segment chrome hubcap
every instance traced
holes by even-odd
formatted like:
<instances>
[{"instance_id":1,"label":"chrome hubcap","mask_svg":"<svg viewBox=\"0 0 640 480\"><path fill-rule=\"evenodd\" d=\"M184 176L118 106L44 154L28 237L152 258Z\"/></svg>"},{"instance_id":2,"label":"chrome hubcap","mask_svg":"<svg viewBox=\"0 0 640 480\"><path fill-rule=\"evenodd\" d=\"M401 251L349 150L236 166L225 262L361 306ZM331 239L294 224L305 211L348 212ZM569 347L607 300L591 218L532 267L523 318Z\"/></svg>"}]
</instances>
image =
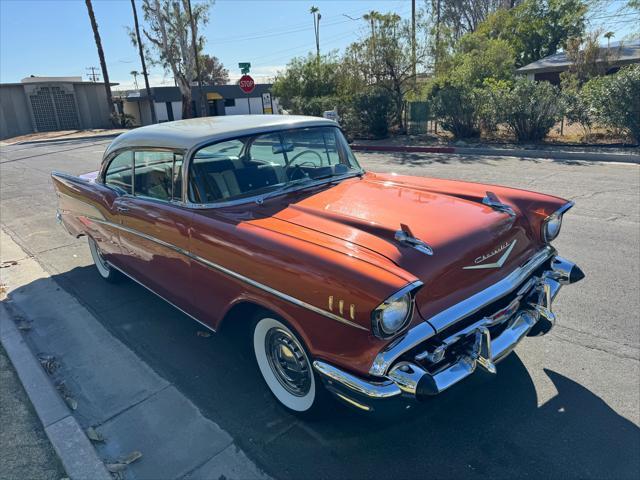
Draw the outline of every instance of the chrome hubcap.
<instances>
[{"instance_id":1,"label":"chrome hubcap","mask_svg":"<svg viewBox=\"0 0 640 480\"><path fill-rule=\"evenodd\" d=\"M311 373L307 359L301 346L296 339L291 336L287 331L277 328L272 328L267 334L265 338L265 346L266 354L270 367L280 384L291 394L297 396L304 396L309 392L311 385Z\"/></svg>"}]
</instances>

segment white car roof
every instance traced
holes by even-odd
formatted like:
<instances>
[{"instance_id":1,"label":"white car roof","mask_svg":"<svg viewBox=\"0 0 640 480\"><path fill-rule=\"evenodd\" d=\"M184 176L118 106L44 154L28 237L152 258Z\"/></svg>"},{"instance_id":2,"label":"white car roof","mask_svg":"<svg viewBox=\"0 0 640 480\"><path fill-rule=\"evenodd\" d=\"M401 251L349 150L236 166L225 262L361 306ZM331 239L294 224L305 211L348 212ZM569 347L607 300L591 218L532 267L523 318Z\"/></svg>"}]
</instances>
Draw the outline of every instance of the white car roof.
<instances>
[{"instance_id":1,"label":"white car roof","mask_svg":"<svg viewBox=\"0 0 640 480\"><path fill-rule=\"evenodd\" d=\"M151 147L188 150L194 146L213 141L270 131L283 130L294 128L321 126L337 126L337 122L319 117L288 115L231 115L225 116L196 118L163 123L136 128L117 137L109 146L105 152L105 159L111 152L124 148Z\"/></svg>"}]
</instances>

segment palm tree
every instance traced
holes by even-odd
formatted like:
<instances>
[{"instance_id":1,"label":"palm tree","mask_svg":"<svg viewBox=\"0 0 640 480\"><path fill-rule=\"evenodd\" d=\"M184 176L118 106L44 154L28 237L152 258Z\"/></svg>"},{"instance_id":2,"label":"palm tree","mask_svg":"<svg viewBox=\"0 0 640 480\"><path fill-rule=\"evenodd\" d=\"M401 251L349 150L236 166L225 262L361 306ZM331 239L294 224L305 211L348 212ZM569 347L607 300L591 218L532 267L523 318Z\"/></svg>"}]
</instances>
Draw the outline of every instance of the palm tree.
<instances>
[{"instance_id":1,"label":"palm tree","mask_svg":"<svg viewBox=\"0 0 640 480\"><path fill-rule=\"evenodd\" d=\"M607 49L611 48L610 47L610 39L615 36L615 33L611 31L609 31L605 33L604 36L607 40Z\"/></svg>"},{"instance_id":2,"label":"palm tree","mask_svg":"<svg viewBox=\"0 0 640 480\"><path fill-rule=\"evenodd\" d=\"M98 52L105 88L109 110L112 115L116 114L112 96L107 68L98 27L93 9L91 0L85 0L86 6L91 23Z\"/></svg>"},{"instance_id":3,"label":"palm tree","mask_svg":"<svg viewBox=\"0 0 640 480\"><path fill-rule=\"evenodd\" d=\"M134 77L134 81L135 89L138 90L137 75L138 77L139 73L137 70L133 70L129 73Z\"/></svg>"},{"instance_id":4,"label":"palm tree","mask_svg":"<svg viewBox=\"0 0 640 480\"><path fill-rule=\"evenodd\" d=\"M145 87L150 107L152 124L158 123L155 108L155 104L150 87L144 54L144 48L141 37L135 0L131 0L132 9L133 11L135 32L136 36L136 41L139 51L140 61L141 59L142 72L145 82Z\"/></svg>"},{"instance_id":5,"label":"palm tree","mask_svg":"<svg viewBox=\"0 0 640 480\"><path fill-rule=\"evenodd\" d=\"M310 12L313 16L314 28L318 62L320 58L319 33L319 24L321 17L318 6L313 6L310 8Z\"/></svg>"}]
</instances>

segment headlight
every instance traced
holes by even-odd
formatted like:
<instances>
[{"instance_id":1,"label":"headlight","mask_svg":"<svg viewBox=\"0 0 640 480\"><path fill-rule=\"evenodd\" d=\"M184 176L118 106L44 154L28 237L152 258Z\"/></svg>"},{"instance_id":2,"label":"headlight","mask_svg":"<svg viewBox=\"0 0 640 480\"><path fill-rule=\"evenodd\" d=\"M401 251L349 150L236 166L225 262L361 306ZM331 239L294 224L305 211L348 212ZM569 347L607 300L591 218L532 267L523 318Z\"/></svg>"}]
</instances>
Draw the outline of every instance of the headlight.
<instances>
[{"instance_id":1,"label":"headlight","mask_svg":"<svg viewBox=\"0 0 640 480\"><path fill-rule=\"evenodd\" d=\"M561 229L562 223L562 218L564 213L571 208L574 204L573 202L569 202L545 219L542 226L542 232L543 240L547 243L549 243L555 239L559 234Z\"/></svg>"},{"instance_id":2,"label":"headlight","mask_svg":"<svg viewBox=\"0 0 640 480\"><path fill-rule=\"evenodd\" d=\"M543 236L544 240L548 243L552 241L557 237L560 232L562 223L562 215L560 214L554 213L546 219L543 228Z\"/></svg>"},{"instance_id":3,"label":"headlight","mask_svg":"<svg viewBox=\"0 0 640 480\"><path fill-rule=\"evenodd\" d=\"M413 302L414 295L417 290L422 284L421 282L414 282L401 290L386 300L372 312L372 330L375 336L384 339L394 336L405 328L409 324L413 310Z\"/></svg>"}]
</instances>

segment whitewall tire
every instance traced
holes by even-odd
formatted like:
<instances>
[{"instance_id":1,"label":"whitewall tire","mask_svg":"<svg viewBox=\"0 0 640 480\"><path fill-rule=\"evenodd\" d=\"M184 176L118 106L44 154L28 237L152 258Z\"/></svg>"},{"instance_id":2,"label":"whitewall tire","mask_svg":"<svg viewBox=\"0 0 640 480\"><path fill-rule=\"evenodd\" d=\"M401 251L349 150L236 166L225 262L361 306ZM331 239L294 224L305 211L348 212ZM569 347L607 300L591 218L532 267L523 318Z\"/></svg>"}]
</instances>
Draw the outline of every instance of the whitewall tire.
<instances>
[{"instance_id":1,"label":"whitewall tire","mask_svg":"<svg viewBox=\"0 0 640 480\"><path fill-rule=\"evenodd\" d=\"M105 260L100 251L98 246L93 238L88 237L88 241L90 250L94 263L99 274L104 280L111 282L115 282L121 278L119 272L109 265L109 263Z\"/></svg>"},{"instance_id":2,"label":"whitewall tire","mask_svg":"<svg viewBox=\"0 0 640 480\"><path fill-rule=\"evenodd\" d=\"M284 406L295 413L307 413L316 409L321 386L317 382L313 371L312 362L301 342L293 331L282 322L274 318L261 316L255 323L253 331L253 344L256 361L265 382L278 401Z\"/></svg>"}]
</instances>

